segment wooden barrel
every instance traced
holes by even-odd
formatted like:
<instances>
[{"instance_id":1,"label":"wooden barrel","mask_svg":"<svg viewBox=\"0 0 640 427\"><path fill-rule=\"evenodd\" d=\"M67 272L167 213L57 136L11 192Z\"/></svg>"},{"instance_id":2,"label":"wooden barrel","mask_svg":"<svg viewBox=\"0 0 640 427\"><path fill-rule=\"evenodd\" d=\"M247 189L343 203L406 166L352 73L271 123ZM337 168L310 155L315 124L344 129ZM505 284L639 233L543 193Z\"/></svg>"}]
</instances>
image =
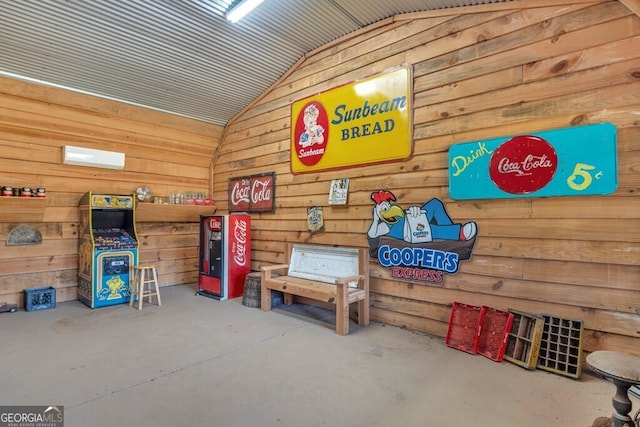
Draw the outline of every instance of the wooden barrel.
<instances>
[{"instance_id":1,"label":"wooden barrel","mask_svg":"<svg viewBox=\"0 0 640 427\"><path fill-rule=\"evenodd\" d=\"M261 272L253 272L246 275L243 294L242 305L253 308L261 308ZM281 292L273 291L271 293L272 308L283 304L283 296Z\"/></svg>"},{"instance_id":2,"label":"wooden barrel","mask_svg":"<svg viewBox=\"0 0 640 427\"><path fill-rule=\"evenodd\" d=\"M255 308L259 308L261 305L260 301L261 297L261 277L259 272L254 272L246 275L243 294L242 304L248 307Z\"/></svg>"}]
</instances>

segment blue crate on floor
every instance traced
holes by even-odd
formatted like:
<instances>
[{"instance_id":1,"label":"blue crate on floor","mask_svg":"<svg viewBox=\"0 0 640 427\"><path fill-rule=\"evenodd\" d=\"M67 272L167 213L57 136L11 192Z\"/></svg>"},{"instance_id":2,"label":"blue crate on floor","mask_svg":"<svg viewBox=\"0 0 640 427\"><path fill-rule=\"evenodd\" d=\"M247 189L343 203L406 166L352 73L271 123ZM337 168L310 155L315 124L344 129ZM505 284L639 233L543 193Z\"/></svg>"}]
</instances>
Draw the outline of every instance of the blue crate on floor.
<instances>
[{"instance_id":1,"label":"blue crate on floor","mask_svg":"<svg viewBox=\"0 0 640 427\"><path fill-rule=\"evenodd\" d=\"M34 311L48 309L56 307L56 289L50 286L46 287L30 288L24 290L24 307L26 311Z\"/></svg>"}]
</instances>

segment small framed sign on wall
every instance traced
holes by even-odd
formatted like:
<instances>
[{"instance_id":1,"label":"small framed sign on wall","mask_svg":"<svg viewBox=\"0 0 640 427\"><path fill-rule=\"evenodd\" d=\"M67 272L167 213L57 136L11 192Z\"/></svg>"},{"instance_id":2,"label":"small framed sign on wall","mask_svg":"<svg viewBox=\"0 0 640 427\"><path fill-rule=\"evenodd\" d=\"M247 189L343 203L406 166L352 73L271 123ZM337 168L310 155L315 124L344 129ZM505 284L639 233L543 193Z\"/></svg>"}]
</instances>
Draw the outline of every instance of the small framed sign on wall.
<instances>
[{"instance_id":1,"label":"small framed sign on wall","mask_svg":"<svg viewBox=\"0 0 640 427\"><path fill-rule=\"evenodd\" d=\"M331 181L330 191L328 203L331 205L343 205L347 203L347 199L349 183L349 178L344 178L342 179L335 179Z\"/></svg>"},{"instance_id":2,"label":"small framed sign on wall","mask_svg":"<svg viewBox=\"0 0 640 427\"><path fill-rule=\"evenodd\" d=\"M229 212L275 212L275 172L270 172L262 174L229 178Z\"/></svg>"}]
</instances>

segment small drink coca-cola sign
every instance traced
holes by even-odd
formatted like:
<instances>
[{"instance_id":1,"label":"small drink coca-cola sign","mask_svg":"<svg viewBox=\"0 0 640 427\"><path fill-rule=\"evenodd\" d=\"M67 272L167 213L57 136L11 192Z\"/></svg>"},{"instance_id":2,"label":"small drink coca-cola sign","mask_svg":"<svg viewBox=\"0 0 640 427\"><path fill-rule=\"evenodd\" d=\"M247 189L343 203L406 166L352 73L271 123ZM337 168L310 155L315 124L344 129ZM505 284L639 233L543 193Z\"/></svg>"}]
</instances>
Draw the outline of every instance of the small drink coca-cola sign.
<instances>
[{"instance_id":1,"label":"small drink coca-cola sign","mask_svg":"<svg viewBox=\"0 0 640 427\"><path fill-rule=\"evenodd\" d=\"M275 211L275 172L264 174L233 178L229 180L229 212L271 212Z\"/></svg>"}]
</instances>

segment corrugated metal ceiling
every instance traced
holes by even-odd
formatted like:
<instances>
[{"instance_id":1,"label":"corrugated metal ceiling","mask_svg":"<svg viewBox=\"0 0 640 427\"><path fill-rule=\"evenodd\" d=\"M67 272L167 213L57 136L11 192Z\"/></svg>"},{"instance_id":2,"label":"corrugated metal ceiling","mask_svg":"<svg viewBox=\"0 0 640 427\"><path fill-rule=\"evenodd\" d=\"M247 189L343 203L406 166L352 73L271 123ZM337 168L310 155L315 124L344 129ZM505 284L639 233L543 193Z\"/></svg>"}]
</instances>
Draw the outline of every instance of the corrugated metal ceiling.
<instances>
[{"instance_id":1,"label":"corrugated metal ceiling","mask_svg":"<svg viewBox=\"0 0 640 427\"><path fill-rule=\"evenodd\" d=\"M267 0L239 23L233 24L226 21L224 14L232 0L92 0L88 1L72 0L0 0L0 74L23 78L223 125L267 89L306 53L328 42L379 20L402 13L501 2L506 0Z\"/></svg>"}]
</instances>

